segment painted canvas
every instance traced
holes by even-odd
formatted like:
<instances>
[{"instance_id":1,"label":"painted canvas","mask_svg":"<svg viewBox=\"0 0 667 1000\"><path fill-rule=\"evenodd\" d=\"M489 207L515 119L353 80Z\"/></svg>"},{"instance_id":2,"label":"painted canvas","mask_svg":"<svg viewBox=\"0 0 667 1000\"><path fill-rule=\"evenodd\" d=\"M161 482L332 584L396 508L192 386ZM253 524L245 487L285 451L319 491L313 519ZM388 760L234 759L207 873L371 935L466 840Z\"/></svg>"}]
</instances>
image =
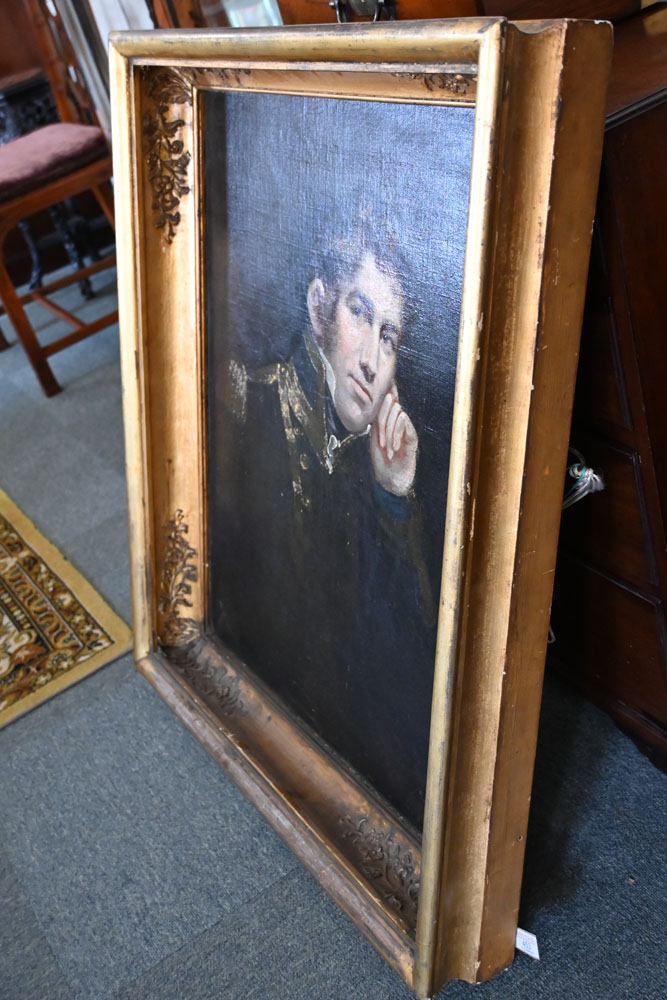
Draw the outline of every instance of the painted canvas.
<instances>
[{"instance_id":1,"label":"painted canvas","mask_svg":"<svg viewBox=\"0 0 667 1000\"><path fill-rule=\"evenodd\" d=\"M474 108L238 92L206 94L204 108L205 242L209 443L209 520L212 627L217 635L347 767L372 786L417 830L422 825L469 188Z\"/></svg>"}]
</instances>

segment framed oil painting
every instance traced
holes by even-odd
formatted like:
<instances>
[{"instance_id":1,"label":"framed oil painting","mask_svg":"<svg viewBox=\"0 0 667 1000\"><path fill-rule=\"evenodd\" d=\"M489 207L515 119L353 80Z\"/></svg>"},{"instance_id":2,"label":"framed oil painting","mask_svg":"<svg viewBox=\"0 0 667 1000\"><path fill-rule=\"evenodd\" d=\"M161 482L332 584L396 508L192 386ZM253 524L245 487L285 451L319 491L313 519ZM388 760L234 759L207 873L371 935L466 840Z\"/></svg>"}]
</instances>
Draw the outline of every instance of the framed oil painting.
<instances>
[{"instance_id":1,"label":"framed oil painting","mask_svg":"<svg viewBox=\"0 0 667 1000\"><path fill-rule=\"evenodd\" d=\"M244 31L156 32L112 35L121 322L130 504L136 663L141 671L418 996L430 996L448 979L482 980L512 961L579 331L600 153L611 31L603 24L569 21L526 25L484 19Z\"/></svg>"}]
</instances>

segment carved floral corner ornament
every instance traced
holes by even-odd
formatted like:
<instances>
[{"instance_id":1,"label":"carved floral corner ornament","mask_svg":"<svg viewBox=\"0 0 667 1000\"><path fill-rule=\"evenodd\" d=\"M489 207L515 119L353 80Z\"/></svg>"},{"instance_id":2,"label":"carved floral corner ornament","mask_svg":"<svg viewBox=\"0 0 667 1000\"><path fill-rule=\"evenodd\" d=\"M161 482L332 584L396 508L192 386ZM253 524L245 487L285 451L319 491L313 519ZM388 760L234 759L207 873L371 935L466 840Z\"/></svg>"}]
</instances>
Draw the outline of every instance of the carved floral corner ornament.
<instances>
[{"instance_id":1,"label":"carved floral corner ornament","mask_svg":"<svg viewBox=\"0 0 667 1000\"><path fill-rule=\"evenodd\" d=\"M169 69L151 70L148 93L154 104L154 113L146 111L143 121L143 129L148 178L153 194L152 208L157 212L156 228L161 229L167 244L172 242L181 218L179 207L181 198L191 190L187 182L187 172L191 157L190 152L184 149L184 143L179 134L186 124L184 118L167 118L172 105L192 105L192 75L184 71Z\"/></svg>"},{"instance_id":2,"label":"carved floral corner ornament","mask_svg":"<svg viewBox=\"0 0 667 1000\"><path fill-rule=\"evenodd\" d=\"M240 685L237 677L229 671L225 664L215 657L200 656L195 660L186 655L181 657L177 655L175 659L187 681L203 700L214 707L215 711L226 716L245 714L245 706L241 697Z\"/></svg>"},{"instance_id":3,"label":"carved floral corner ornament","mask_svg":"<svg viewBox=\"0 0 667 1000\"><path fill-rule=\"evenodd\" d=\"M438 90L447 90L461 97L467 97L471 92L476 79L469 74L451 73L395 73L395 77L405 77L422 82L424 86L429 92L434 93Z\"/></svg>"},{"instance_id":4,"label":"carved floral corner ornament","mask_svg":"<svg viewBox=\"0 0 667 1000\"><path fill-rule=\"evenodd\" d=\"M406 923L413 929L416 925L420 880L412 852L404 847L397 839L395 830L384 830L373 827L367 817L344 816L340 821L343 827L343 837L350 840L358 853L361 871L376 889L384 901L402 916Z\"/></svg>"},{"instance_id":5,"label":"carved floral corner ornament","mask_svg":"<svg viewBox=\"0 0 667 1000\"><path fill-rule=\"evenodd\" d=\"M158 608L163 617L160 633L160 644L169 650L169 657L176 664L198 695L226 715L245 712L245 707L241 698L238 678L227 667L215 650L208 649L201 655L202 628L199 622L183 613L183 609L192 607L192 586L198 579L196 560L197 552L187 541L188 527L182 510L178 509L165 526L165 542L164 565L161 577L161 595L158 602Z\"/></svg>"},{"instance_id":6,"label":"carved floral corner ornament","mask_svg":"<svg viewBox=\"0 0 667 1000\"><path fill-rule=\"evenodd\" d=\"M193 607L190 598L192 591L192 584L197 582L196 550L187 542L188 526L184 520L183 511L179 509L165 527L166 538L165 559L161 579L161 594L158 604L159 611L164 616L160 636L161 643L166 646L181 646L197 638L201 631L199 623L194 619L183 615L181 609Z\"/></svg>"}]
</instances>

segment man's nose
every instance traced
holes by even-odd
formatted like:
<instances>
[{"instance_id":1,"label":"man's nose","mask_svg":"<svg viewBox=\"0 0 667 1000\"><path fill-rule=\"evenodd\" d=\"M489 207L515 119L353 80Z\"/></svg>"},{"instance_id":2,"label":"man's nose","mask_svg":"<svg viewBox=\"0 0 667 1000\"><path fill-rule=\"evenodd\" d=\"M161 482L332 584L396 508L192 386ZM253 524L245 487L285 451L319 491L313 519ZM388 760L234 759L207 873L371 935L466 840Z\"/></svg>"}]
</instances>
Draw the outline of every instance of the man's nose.
<instances>
[{"instance_id":1,"label":"man's nose","mask_svg":"<svg viewBox=\"0 0 667 1000\"><path fill-rule=\"evenodd\" d=\"M373 384L376 374L374 370L372 370L368 363L364 361L360 361L360 368L365 380L369 384Z\"/></svg>"},{"instance_id":2,"label":"man's nose","mask_svg":"<svg viewBox=\"0 0 667 1000\"><path fill-rule=\"evenodd\" d=\"M368 384L372 384L376 377L378 356L379 338L378 330L368 331L362 342L359 363L364 378Z\"/></svg>"}]
</instances>

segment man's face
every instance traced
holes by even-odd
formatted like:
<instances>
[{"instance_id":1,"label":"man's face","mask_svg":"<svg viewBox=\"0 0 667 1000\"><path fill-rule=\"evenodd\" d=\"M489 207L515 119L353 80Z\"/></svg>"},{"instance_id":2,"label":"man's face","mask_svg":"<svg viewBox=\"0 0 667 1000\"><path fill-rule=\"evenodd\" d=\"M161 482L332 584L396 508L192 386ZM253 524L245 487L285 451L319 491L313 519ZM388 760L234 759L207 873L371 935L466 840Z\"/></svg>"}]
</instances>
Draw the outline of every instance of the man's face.
<instances>
[{"instance_id":1,"label":"man's face","mask_svg":"<svg viewBox=\"0 0 667 1000\"><path fill-rule=\"evenodd\" d=\"M340 420L349 432L359 433L375 422L381 405L394 380L397 352L401 331L403 302L397 280L379 269L371 254L366 254L354 275L340 286L335 314L326 355L335 379L333 401Z\"/></svg>"}]
</instances>

